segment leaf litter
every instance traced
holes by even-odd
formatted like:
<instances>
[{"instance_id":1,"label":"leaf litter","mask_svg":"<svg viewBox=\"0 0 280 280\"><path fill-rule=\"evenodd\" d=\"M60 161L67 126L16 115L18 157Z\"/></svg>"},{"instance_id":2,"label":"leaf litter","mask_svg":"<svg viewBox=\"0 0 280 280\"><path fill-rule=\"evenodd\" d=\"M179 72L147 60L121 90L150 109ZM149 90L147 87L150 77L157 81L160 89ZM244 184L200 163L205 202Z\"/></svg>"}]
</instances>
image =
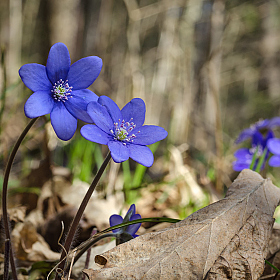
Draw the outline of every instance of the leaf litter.
<instances>
[{"instance_id":1,"label":"leaf litter","mask_svg":"<svg viewBox=\"0 0 280 280\"><path fill-rule=\"evenodd\" d=\"M273 215L280 199L280 190L268 179L264 179L257 173L250 170L244 170L229 188L225 198L206 207L194 213L182 221L169 227L156 232L147 233L104 253L95 257L95 262L103 267L99 270L88 269L84 271L90 280L98 278L113 279L234 279L257 279L262 275L264 268L264 260L268 252L268 242L270 238L274 222Z\"/></svg>"}]
</instances>

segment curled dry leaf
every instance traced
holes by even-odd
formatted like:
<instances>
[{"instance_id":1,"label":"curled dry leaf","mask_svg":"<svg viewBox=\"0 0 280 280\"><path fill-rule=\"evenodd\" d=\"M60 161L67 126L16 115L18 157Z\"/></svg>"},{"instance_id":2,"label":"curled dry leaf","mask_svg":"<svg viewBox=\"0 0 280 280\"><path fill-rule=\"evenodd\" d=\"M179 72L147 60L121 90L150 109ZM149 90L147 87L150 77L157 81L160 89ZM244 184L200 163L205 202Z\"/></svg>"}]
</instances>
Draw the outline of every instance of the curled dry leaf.
<instances>
[{"instance_id":1,"label":"curled dry leaf","mask_svg":"<svg viewBox=\"0 0 280 280\"><path fill-rule=\"evenodd\" d=\"M42 236L38 234L34 225L31 222L27 221L26 222L17 226L12 232L13 240L17 258L22 261L27 261L34 262L48 260L55 260L59 259L60 255L61 254L51 251L48 245L44 240Z\"/></svg>"},{"instance_id":2,"label":"curled dry leaf","mask_svg":"<svg viewBox=\"0 0 280 280\"><path fill-rule=\"evenodd\" d=\"M272 184L270 180L264 180L259 174L249 170L244 170L229 188L225 198L194 213L184 220L158 232L145 234L119 246L95 258L96 263L105 266L100 270L86 270L89 279L103 278L114 279L231 279L258 279L264 270L264 259L267 254L267 244L270 237L274 220L273 214L280 199L280 190Z\"/></svg>"}]
</instances>

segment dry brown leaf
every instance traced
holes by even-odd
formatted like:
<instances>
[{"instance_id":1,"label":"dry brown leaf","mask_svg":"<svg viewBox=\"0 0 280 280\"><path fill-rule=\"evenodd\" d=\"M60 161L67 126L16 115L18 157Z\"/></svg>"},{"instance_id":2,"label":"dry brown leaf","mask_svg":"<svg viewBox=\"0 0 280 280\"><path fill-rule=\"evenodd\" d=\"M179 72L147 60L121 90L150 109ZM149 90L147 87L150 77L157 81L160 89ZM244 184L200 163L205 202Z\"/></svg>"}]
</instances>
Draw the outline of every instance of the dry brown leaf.
<instances>
[{"instance_id":1,"label":"dry brown leaf","mask_svg":"<svg viewBox=\"0 0 280 280\"><path fill-rule=\"evenodd\" d=\"M272 184L270 180L264 180L259 174L249 170L244 170L229 188L225 198L194 213L184 220L158 232L145 234L119 246L95 258L96 263L105 266L100 270L86 270L89 279L96 279L95 277L111 279L230 279L258 279L264 270L264 259L267 253L267 244L270 237L274 220L273 214L280 199L280 190Z\"/></svg>"},{"instance_id":2,"label":"dry brown leaf","mask_svg":"<svg viewBox=\"0 0 280 280\"><path fill-rule=\"evenodd\" d=\"M55 260L59 259L60 254L55 252L51 251L48 245L45 241L42 236L38 234L34 225L31 222L27 221L22 224L18 224L15 228L12 233L13 237L13 241L16 253L17 259L24 261L30 261L34 262L48 260Z\"/></svg>"},{"instance_id":3,"label":"dry brown leaf","mask_svg":"<svg viewBox=\"0 0 280 280\"><path fill-rule=\"evenodd\" d=\"M272 235L268 244L268 253L266 257L267 260L275 266L275 267L280 268L280 225L275 223L273 227ZM274 276L276 272L272 267L267 264L266 263L265 269L260 279L272 279L274 280ZM275 280L280 280L280 275L278 275ZM266 278L269 277L271 278Z\"/></svg>"}]
</instances>

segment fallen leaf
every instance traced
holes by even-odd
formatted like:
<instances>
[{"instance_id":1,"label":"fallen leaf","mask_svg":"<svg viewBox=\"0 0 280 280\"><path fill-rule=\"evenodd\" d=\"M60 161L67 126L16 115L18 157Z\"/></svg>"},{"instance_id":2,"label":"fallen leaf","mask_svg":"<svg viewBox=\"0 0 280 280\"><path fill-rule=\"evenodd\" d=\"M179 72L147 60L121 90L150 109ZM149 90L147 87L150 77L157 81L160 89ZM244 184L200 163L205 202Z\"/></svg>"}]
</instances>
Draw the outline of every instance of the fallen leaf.
<instances>
[{"instance_id":1,"label":"fallen leaf","mask_svg":"<svg viewBox=\"0 0 280 280\"><path fill-rule=\"evenodd\" d=\"M275 223L273 227L272 235L268 244L268 253L266 257L266 261L267 260L275 266L275 267L280 268L280 225ZM260 279L272 279L274 280L274 276L276 272L272 267L267 264L266 263L265 269ZM279 274L275 280L280 280L280 276ZM270 276L272 278L266 278Z\"/></svg>"},{"instance_id":2,"label":"fallen leaf","mask_svg":"<svg viewBox=\"0 0 280 280\"><path fill-rule=\"evenodd\" d=\"M97 264L105 266L100 270L87 270L88 279L104 278L111 279L231 279L258 279L264 270L264 259L267 254L267 246L271 233L274 220L273 214L280 199L280 190L272 184L270 180L262 178L259 174L249 170L244 170L229 188L225 198L194 213L184 220L158 232L154 232L142 235L107 252L94 258Z\"/></svg>"},{"instance_id":3,"label":"fallen leaf","mask_svg":"<svg viewBox=\"0 0 280 280\"><path fill-rule=\"evenodd\" d=\"M31 222L27 221L22 224L18 224L15 228L12 233L13 239L13 243L15 248L17 259L24 261L29 261L34 262L48 260L55 260L59 259L60 255L61 254L51 251L48 245L40 234L38 234L34 225Z\"/></svg>"},{"instance_id":4,"label":"fallen leaf","mask_svg":"<svg viewBox=\"0 0 280 280\"><path fill-rule=\"evenodd\" d=\"M116 246L116 242L117 241L113 240L108 243L102 244L104 245L99 245L91 248L90 260L94 260L95 256L98 254L104 253L104 252L109 250L115 247ZM84 253L81 257L75 264L73 267L71 274L72 277L76 279L81 279L82 270L84 269L86 261L87 253ZM101 269L98 265L94 263L92 266L92 268L97 269Z\"/></svg>"},{"instance_id":5,"label":"fallen leaf","mask_svg":"<svg viewBox=\"0 0 280 280\"><path fill-rule=\"evenodd\" d=\"M91 224L96 226L100 230L107 228L109 225L109 218L112 214L119 213L121 208L122 203L119 202L118 196L110 196L105 199L100 199L98 192L94 192L85 210L84 214L87 219ZM63 202L74 206L80 205L89 187L88 183L77 180L74 181L72 185L66 185L61 182L57 180L55 185L55 189L57 193L62 199Z\"/></svg>"}]
</instances>

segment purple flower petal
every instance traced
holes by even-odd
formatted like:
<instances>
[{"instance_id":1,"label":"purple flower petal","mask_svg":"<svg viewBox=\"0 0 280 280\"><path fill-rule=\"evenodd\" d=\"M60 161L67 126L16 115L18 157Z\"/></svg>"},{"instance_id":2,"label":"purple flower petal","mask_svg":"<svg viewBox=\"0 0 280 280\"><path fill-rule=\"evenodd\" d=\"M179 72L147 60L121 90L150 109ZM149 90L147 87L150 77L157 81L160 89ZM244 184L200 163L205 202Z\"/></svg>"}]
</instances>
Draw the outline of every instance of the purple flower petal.
<instances>
[{"instance_id":1,"label":"purple flower petal","mask_svg":"<svg viewBox=\"0 0 280 280\"><path fill-rule=\"evenodd\" d=\"M278 126L280 126L280 117L276 117L272 118L269 122L268 127L271 128Z\"/></svg>"},{"instance_id":2,"label":"purple flower petal","mask_svg":"<svg viewBox=\"0 0 280 280\"><path fill-rule=\"evenodd\" d=\"M253 128L254 126L256 130L261 130L259 129L267 128L270 123L271 122L267 119L263 119L265 120L260 120L253 125Z\"/></svg>"},{"instance_id":3,"label":"purple flower petal","mask_svg":"<svg viewBox=\"0 0 280 280\"><path fill-rule=\"evenodd\" d=\"M55 43L51 48L49 52L48 58L46 66L47 72L47 74L52 84L55 84L58 80L62 79L64 81L66 80L71 63L69 52L65 44L61 43Z\"/></svg>"},{"instance_id":4,"label":"purple flower petal","mask_svg":"<svg viewBox=\"0 0 280 280\"><path fill-rule=\"evenodd\" d=\"M237 161L233 163L233 169L236 171L242 171L244 169L248 169L250 166L251 165L243 162Z\"/></svg>"},{"instance_id":5,"label":"purple flower petal","mask_svg":"<svg viewBox=\"0 0 280 280\"><path fill-rule=\"evenodd\" d=\"M74 90L84 89L88 87L95 81L99 74L101 70L102 66L102 59L96 56L89 56L91 57L86 57L79 60L70 66L70 69L67 78L69 82L69 84L73 87L73 91Z\"/></svg>"},{"instance_id":6,"label":"purple flower petal","mask_svg":"<svg viewBox=\"0 0 280 280\"><path fill-rule=\"evenodd\" d=\"M238 137L235 142L237 144L242 142L250 138L255 133L255 129L250 128L246 128L248 129L243 130Z\"/></svg>"},{"instance_id":7,"label":"purple flower petal","mask_svg":"<svg viewBox=\"0 0 280 280\"><path fill-rule=\"evenodd\" d=\"M32 94L26 102L24 107L25 115L29 118L33 118L41 116L47 114L51 113L52 110L55 104L54 100L53 99L48 91L36 91L36 92Z\"/></svg>"},{"instance_id":8,"label":"purple flower petal","mask_svg":"<svg viewBox=\"0 0 280 280\"><path fill-rule=\"evenodd\" d=\"M127 215L129 212L133 212L132 213L130 217L133 217L131 216L135 215L136 211L136 207L135 204L132 204L129 209L128 208Z\"/></svg>"},{"instance_id":9,"label":"purple flower petal","mask_svg":"<svg viewBox=\"0 0 280 280\"><path fill-rule=\"evenodd\" d=\"M250 128L245 129L241 132L239 136L235 142L237 144L246 140L247 139L248 139L255 135L256 132L259 132L259 130L267 128L270 128L271 125L273 126L273 122L272 125L271 122L269 120L265 119L266 120L261 120L254 124L250 126Z\"/></svg>"},{"instance_id":10,"label":"purple flower petal","mask_svg":"<svg viewBox=\"0 0 280 280\"><path fill-rule=\"evenodd\" d=\"M276 155L272 156L269 160L268 164L273 167L280 167L280 157L279 155Z\"/></svg>"},{"instance_id":11,"label":"purple flower petal","mask_svg":"<svg viewBox=\"0 0 280 280\"><path fill-rule=\"evenodd\" d=\"M268 140L267 145L268 148L271 153L278 155L280 155L280 139L276 138L272 138Z\"/></svg>"},{"instance_id":12,"label":"purple flower petal","mask_svg":"<svg viewBox=\"0 0 280 280\"><path fill-rule=\"evenodd\" d=\"M252 146L255 147L253 146L263 145L264 141L264 139L262 135L259 131L256 131L252 136Z\"/></svg>"},{"instance_id":13,"label":"purple flower petal","mask_svg":"<svg viewBox=\"0 0 280 280\"><path fill-rule=\"evenodd\" d=\"M121 111L123 118L126 121L130 121L131 118L135 125L136 123L136 129L140 127L144 124L145 119L145 115L146 109L145 104L143 100L139 98L135 98L125 105Z\"/></svg>"},{"instance_id":14,"label":"purple flower petal","mask_svg":"<svg viewBox=\"0 0 280 280\"><path fill-rule=\"evenodd\" d=\"M72 96L78 97L84 100L84 101L87 105L88 103L93 101L97 102L98 98L98 97L95 93L88 89L83 89L81 90L73 90L71 93Z\"/></svg>"},{"instance_id":15,"label":"purple flower petal","mask_svg":"<svg viewBox=\"0 0 280 280\"><path fill-rule=\"evenodd\" d=\"M249 149L245 148L240 148L242 149L237 150L234 154L235 157L239 159L252 159L253 155L250 153Z\"/></svg>"},{"instance_id":16,"label":"purple flower petal","mask_svg":"<svg viewBox=\"0 0 280 280\"><path fill-rule=\"evenodd\" d=\"M113 214L115 215L111 215L109 219L110 227L118 225L122 223L123 222L123 218L119 215ZM121 230L119 229L114 229L116 230L111 230L115 233L119 232Z\"/></svg>"},{"instance_id":17,"label":"purple flower petal","mask_svg":"<svg viewBox=\"0 0 280 280\"><path fill-rule=\"evenodd\" d=\"M98 100L98 103L106 108L106 109L114 122L117 123L121 122L123 118L120 110L116 103L113 100L106 96L100 96Z\"/></svg>"},{"instance_id":18,"label":"purple flower petal","mask_svg":"<svg viewBox=\"0 0 280 280\"><path fill-rule=\"evenodd\" d=\"M129 157L136 161L137 162L147 167L153 166L152 165L154 161L154 157L153 154L149 148L145 146L137 145L132 145L129 145L128 150L129 148Z\"/></svg>"},{"instance_id":19,"label":"purple flower petal","mask_svg":"<svg viewBox=\"0 0 280 280\"><path fill-rule=\"evenodd\" d=\"M133 237L136 232L137 232L141 225L141 222L136 224L130 225L128 226L126 230L126 232L132 235ZM137 220L137 219L141 219L141 215L139 214L134 214L130 219L130 221Z\"/></svg>"},{"instance_id":20,"label":"purple flower petal","mask_svg":"<svg viewBox=\"0 0 280 280\"><path fill-rule=\"evenodd\" d=\"M93 122L87 112L87 106L89 102L93 101L97 101L98 97L94 93L87 89L82 89L84 90L79 90L71 92L71 98L68 99L64 104L65 106L72 115L81 120L85 122L91 123Z\"/></svg>"},{"instance_id":21,"label":"purple flower petal","mask_svg":"<svg viewBox=\"0 0 280 280\"><path fill-rule=\"evenodd\" d=\"M53 109L50 115L51 121L51 123L57 136L62 140L66 141L72 138L76 130L77 126L77 119L67 110L62 102L57 102L57 104Z\"/></svg>"},{"instance_id":22,"label":"purple flower petal","mask_svg":"<svg viewBox=\"0 0 280 280\"><path fill-rule=\"evenodd\" d=\"M166 130L161 127L152 125L146 125L139 128L136 127L131 133L135 134L136 137L133 140L133 144L148 145L152 144L161 140L167 137L168 134ZM140 131L139 133L137 132Z\"/></svg>"},{"instance_id":23,"label":"purple flower petal","mask_svg":"<svg viewBox=\"0 0 280 280\"><path fill-rule=\"evenodd\" d=\"M26 64L22 66L19 70L19 74L23 82L27 87L33 91L33 92L38 91L50 90L52 86L51 82L48 78L46 71L46 67L42 65L34 63L30 64Z\"/></svg>"},{"instance_id":24,"label":"purple flower petal","mask_svg":"<svg viewBox=\"0 0 280 280\"><path fill-rule=\"evenodd\" d=\"M80 131L81 135L86 139L93 142L106 145L110 139L108 135L102 130L95 125L91 125L90 124L83 126Z\"/></svg>"},{"instance_id":25,"label":"purple flower petal","mask_svg":"<svg viewBox=\"0 0 280 280\"><path fill-rule=\"evenodd\" d=\"M87 107L87 112L95 124L106 133L111 134L110 130L112 130L114 126L113 121L106 108L106 107L103 106L96 102L90 102Z\"/></svg>"},{"instance_id":26,"label":"purple flower petal","mask_svg":"<svg viewBox=\"0 0 280 280\"><path fill-rule=\"evenodd\" d=\"M119 163L128 160L129 156L129 151L126 145L125 147L124 144L122 142L118 141L109 141L108 143L108 147L111 152L112 159L116 162Z\"/></svg>"},{"instance_id":27,"label":"purple flower petal","mask_svg":"<svg viewBox=\"0 0 280 280\"><path fill-rule=\"evenodd\" d=\"M272 130L268 130L267 134L265 138L264 140L263 138L263 147L264 149L267 145L268 140L269 140L275 137L275 136Z\"/></svg>"}]
</instances>

